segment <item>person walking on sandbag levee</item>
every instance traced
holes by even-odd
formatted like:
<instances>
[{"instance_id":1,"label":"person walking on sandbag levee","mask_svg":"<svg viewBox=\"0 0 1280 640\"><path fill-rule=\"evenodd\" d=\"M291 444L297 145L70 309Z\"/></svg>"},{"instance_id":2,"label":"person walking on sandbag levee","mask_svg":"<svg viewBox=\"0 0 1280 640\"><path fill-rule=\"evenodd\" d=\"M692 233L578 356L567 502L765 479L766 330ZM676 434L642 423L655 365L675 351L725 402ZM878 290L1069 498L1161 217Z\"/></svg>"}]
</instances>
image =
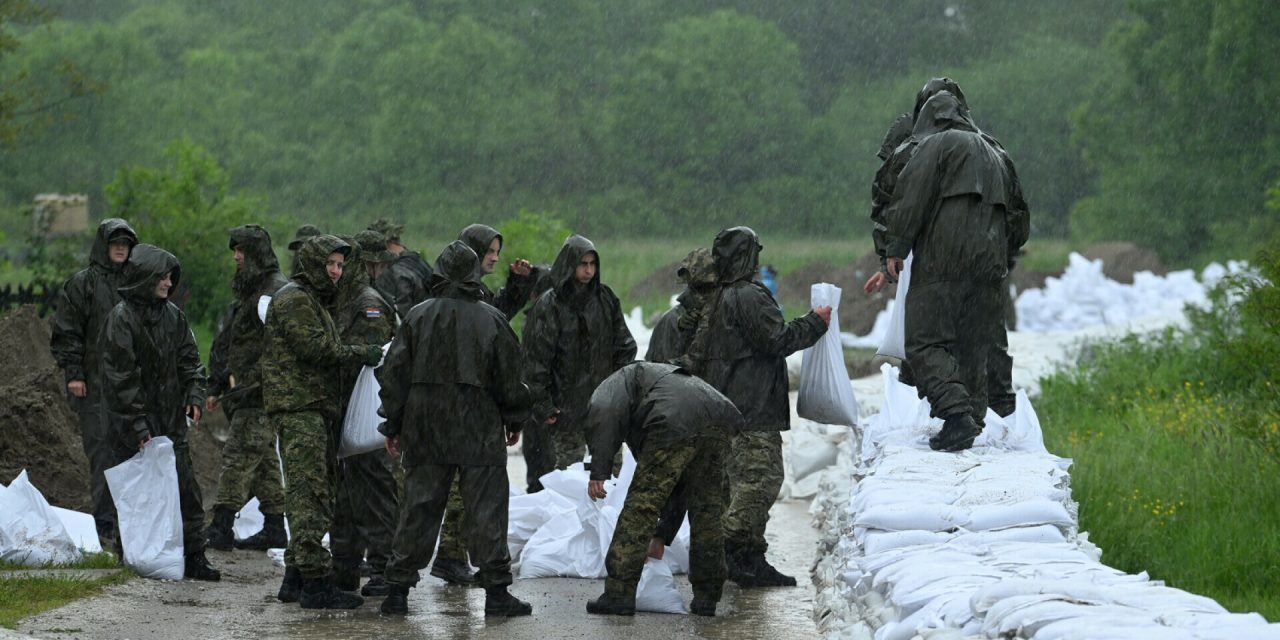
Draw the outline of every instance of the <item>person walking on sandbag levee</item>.
<instances>
[{"instance_id":1,"label":"person walking on sandbag levee","mask_svg":"<svg viewBox=\"0 0 1280 640\"><path fill-rule=\"evenodd\" d=\"M484 303L476 268L478 257L464 242L456 241L446 247L437 260L431 298L413 308L400 327L382 365L376 371L385 421L379 428L386 438L387 451L401 456L405 477L399 520L385 574L389 593L380 608L384 614L406 615L408 611L408 593L434 554L450 488L456 476L466 517L464 522L469 554L477 563L476 583L486 591L485 616L530 616L533 607L507 592L512 580L507 534L509 498L506 448L518 443L520 427L528 415L529 393L524 383L520 346L504 314Z\"/></svg>"},{"instance_id":2,"label":"person walking on sandbag levee","mask_svg":"<svg viewBox=\"0 0 1280 640\"><path fill-rule=\"evenodd\" d=\"M183 532L184 576L189 579L219 581L222 574L205 559L204 516L201 491L192 466L187 437L189 426L199 424L206 383L196 341L184 314L167 299L180 282L181 268L173 253L143 243L133 248L120 292L123 299L109 314L101 337L104 375L111 418L117 429L114 445L116 464L132 458L152 437L167 436L173 443Z\"/></svg>"},{"instance_id":3,"label":"person walking on sandbag levee","mask_svg":"<svg viewBox=\"0 0 1280 640\"><path fill-rule=\"evenodd\" d=\"M606 379L593 394L587 416L589 450L593 461L587 494L594 500L606 497L604 483L613 473L612 460L625 441L636 457L636 468L606 556L605 593L586 604L589 614L634 615L637 590L655 523L678 483L686 486L690 527L690 581L694 592L690 610L695 615L714 616L726 576L722 521L725 508L724 475L729 439L741 427L742 417L733 403L704 381L675 365L643 362L628 365Z\"/></svg>"}]
</instances>

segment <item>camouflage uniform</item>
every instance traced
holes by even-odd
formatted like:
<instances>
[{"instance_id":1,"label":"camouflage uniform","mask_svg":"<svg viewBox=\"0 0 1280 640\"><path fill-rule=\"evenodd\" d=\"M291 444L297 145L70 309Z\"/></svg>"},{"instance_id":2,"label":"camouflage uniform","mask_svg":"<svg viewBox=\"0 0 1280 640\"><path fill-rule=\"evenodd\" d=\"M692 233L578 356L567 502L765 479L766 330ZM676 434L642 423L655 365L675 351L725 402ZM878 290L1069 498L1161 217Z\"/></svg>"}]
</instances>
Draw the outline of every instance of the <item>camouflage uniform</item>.
<instances>
[{"instance_id":1,"label":"camouflage uniform","mask_svg":"<svg viewBox=\"0 0 1280 640\"><path fill-rule=\"evenodd\" d=\"M725 576L722 518L724 511L723 468L728 447L727 436L741 425L742 417L731 402L704 381L671 364L635 363L622 368L604 381L593 394L587 419L592 459L606 462L592 465L591 480L607 480L612 473L611 459L625 441L635 454L637 466L606 557L606 595L615 600L633 601L652 531L662 509L679 481L687 486L691 526L690 575L695 601L718 603Z\"/></svg>"},{"instance_id":2,"label":"camouflage uniform","mask_svg":"<svg viewBox=\"0 0 1280 640\"><path fill-rule=\"evenodd\" d=\"M373 575L377 576L383 573L389 555L399 503L395 461L383 449L339 459L336 509L330 545L339 582L357 580L360 561L367 556ZM385 249L385 237L375 231L367 230L358 233L353 244L352 263L339 281L340 294L334 320L342 342L354 344L386 344L390 342L398 325L394 304L371 285L365 263L391 263L396 257ZM343 371L340 415L344 415L362 365L352 365Z\"/></svg>"},{"instance_id":3,"label":"camouflage uniform","mask_svg":"<svg viewBox=\"0 0 1280 640\"><path fill-rule=\"evenodd\" d=\"M303 224L296 229L294 238L290 241L287 247L293 254L291 263L290 278L298 273L299 269L298 251L308 238L323 234L317 226L310 224Z\"/></svg>"},{"instance_id":4,"label":"camouflage uniform","mask_svg":"<svg viewBox=\"0 0 1280 640\"><path fill-rule=\"evenodd\" d=\"M575 235L566 240L551 269L551 289L540 296L529 316L528 338L524 344L530 391L534 402L534 419L543 424L559 410L555 424L550 426L555 449L557 469L582 460L586 447L583 421L591 394L597 385L612 373L635 359L636 345L625 323L619 301L610 288L600 282L600 265L593 280L586 285L579 285L574 278L575 269L587 254L594 253L598 262L599 254L588 239Z\"/></svg>"},{"instance_id":5,"label":"camouflage uniform","mask_svg":"<svg viewBox=\"0 0 1280 640\"><path fill-rule=\"evenodd\" d=\"M285 470L285 501L292 534L285 558L287 566L296 567L306 581L325 578L331 571L331 556L320 542L332 525L335 484L336 441L334 427L338 420L340 378L343 367L357 363L376 364L381 354L380 345L345 345L339 342L337 332L326 305L334 303L338 286L328 278L324 267L330 253L349 253L351 247L334 236L321 235L308 239L297 252L301 270L273 298L268 309L265 332L266 346L262 362L263 394L268 417L280 436Z\"/></svg>"},{"instance_id":6,"label":"camouflage uniform","mask_svg":"<svg viewBox=\"0 0 1280 640\"><path fill-rule=\"evenodd\" d=\"M918 145L900 175L886 214L886 256L903 259L910 251L915 253L911 291L906 303L906 353L921 392L929 399L934 415L947 419L967 414L980 426L988 406L989 356L993 345L1008 344L1001 316L999 288L1005 284L1011 259L1027 238L1029 217L1012 164L1003 148L975 128L958 96L943 91L930 98L922 108L912 135Z\"/></svg>"},{"instance_id":7,"label":"camouflage uniform","mask_svg":"<svg viewBox=\"0 0 1280 640\"><path fill-rule=\"evenodd\" d=\"M101 338L104 376L109 390L107 401L116 430L114 444L117 463L127 460L138 452L139 443L152 436L167 436L173 441L184 538L184 551L189 560L196 558L204 565L203 509L200 488L192 468L187 436L188 424L185 412L187 405L202 406L205 395L205 380L197 346L184 314L167 300L155 297L156 286L167 272L175 289L182 273L177 260L170 252L142 243L133 249L123 285L119 289L123 299L109 315Z\"/></svg>"},{"instance_id":8,"label":"camouflage uniform","mask_svg":"<svg viewBox=\"0 0 1280 640\"><path fill-rule=\"evenodd\" d=\"M108 315L120 300L118 291L124 266L111 263L107 250L112 239L128 239L131 245L137 245L137 236L124 219L110 218L100 223L90 255L90 265L67 280L58 297L57 310L53 319L50 347L55 360L63 372L67 383L78 381L85 382L87 393L82 399L68 393L68 402L79 418L83 447L89 463L89 481L93 515L98 535L105 548L117 538L115 508L102 473L116 461L112 451L113 433L108 420L99 339Z\"/></svg>"},{"instance_id":9,"label":"camouflage uniform","mask_svg":"<svg viewBox=\"0 0 1280 640\"><path fill-rule=\"evenodd\" d=\"M264 325L258 314L259 298L272 296L288 282L280 272L269 234L259 225L243 225L230 231L230 249L240 248L244 255L244 264L236 273L232 286L236 298L228 311L227 322L216 338L211 352L212 393L220 398L221 408L230 418L231 434L222 453L222 468L215 505L215 523L218 510L235 512L252 496L258 497L262 514L274 518L284 513L284 495L279 462L275 447L275 430L269 423L263 406L260 361L264 346ZM226 362L225 367L212 366L213 362Z\"/></svg>"},{"instance_id":10,"label":"camouflage uniform","mask_svg":"<svg viewBox=\"0 0 1280 640\"><path fill-rule=\"evenodd\" d=\"M386 419L380 430L389 437L398 439L405 472L405 494L386 577L394 595L415 584L433 552L450 485L457 476L468 517L465 524L470 555L478 560L477 582L490 591L490 597L511 583L510 558L506 539L509 486L505 468L507 430L516 430L527 417L528 393L523 383L519 345L505 317L494 308L478 302L482 292L474 275L476 256L464 243L454 241L440 256L431 299L413 309L402 325L377 373L381 388L382 412Z\"/></svg>"},{"instance_id":11,"label":"camouflage uniform","mask_svg":"<svg viewBox=\"0 0 1280 640\"><path fill-rule=\"evenodd\" d=\"M404 250L399 255L396 261L376 279L375 286L395 303L397 312L400 318L405 318L412 307L426 299L429 294L429 285L433 270L418 252ZM383 234L387 241L400 242L403 225L394 224L384 219L379 219L369 226L369 229Z\"/></svg>"},{"instance_id":12,"label":"camouflage uniform","mask_svg":"<svg viewBox=\"0 0 1280 640\"><path fill-rule=\"evenodd\" d=\"M770 507L775 502L783 480L780 431L789 429L788 380L785 359L789 354L813 345L826 332L826 324L813 312L787 323L769 291L757 281L759 245L755 232L745 227L736 227L719 232L712 249L721 290L709 298L706 311L688 351L700 376L732 401L744 417L744 432L733 437L728 473L731 485L731 500L725 519L726 550L761 563L768 545L764 537Z\"/></svg>"}]
</instances>

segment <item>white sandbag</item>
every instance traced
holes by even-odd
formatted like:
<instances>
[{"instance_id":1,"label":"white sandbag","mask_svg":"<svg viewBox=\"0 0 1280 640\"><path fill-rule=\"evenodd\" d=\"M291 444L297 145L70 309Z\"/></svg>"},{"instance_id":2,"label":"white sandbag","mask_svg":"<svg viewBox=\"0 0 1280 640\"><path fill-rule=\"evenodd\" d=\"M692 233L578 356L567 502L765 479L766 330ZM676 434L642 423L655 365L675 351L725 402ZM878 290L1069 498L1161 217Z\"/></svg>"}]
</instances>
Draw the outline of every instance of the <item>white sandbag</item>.
<instances>
[{"instance_id":1,"label":"white sandbag","mask_svg":"<svg viewBox=\"0 0 1280 640\"><path fill-rule=\"evenodd\" d=\"M909 253L899 274L888 331L886 333L879 349L877 355L897 358L905 361L905 304L908 291L914 254Z\"/></svg>"},{"instance_id":2,"label":"white sandbag","mask_svg":"<svg viewBox=\"0 0 1280 640\"><path fill-rule=\"evenodd\" d=\"M24 468L7 488L0 487L0 560L26 566L40 566L50 564L68 564L81 560L80 551L59 518L42 495L30 482Z\"/></svg>"},{"instance_id":3,"label":"white sandbag","mask_svg":"<svg viewBox=\"0 0 1280 640\"><path fill-rule=\"evenodd\" d=\"M839 452L838 446L822 435L812 431L813 424L798 424L788 433L787 458L790 479L794 481L805 478L836 463Z\"/></svg>"},{"instance_id":4,"label":"white sandbag","mask_svg":"<svg viewBox=\"0 0 1280 640\"><path fill-rule=\"evenodd\" d=\"M81 551L93 553L103 551L98 536L95 521L91 514L66 509L55 506L51 506L52 511L62 523L70 537Z\"/></svg>"},{"instance_id":5,"label":"white sandbag","mask_svg":"<svg viewBox=\"0 0 1280 640\"><path fill-rule=\"evenodd\" d=\"M523 548L519 578L555 577L606 578L605 555L613 535L618 513L612 506L589 502L578 505L576 511L555 517L540 528L529 540Z\"/></svg>"},{"instance_id":6,"label":"white sandbag","mask_svg":"<svg viewBox=\"0 0 1280 640\"><path fill-rule=\"evenodd\" d=\"M267 313L272 297L263 295L259 298L257 308L258 316L265 325Z\"/></svg>"},{"instance_id":7,"label":"white sandbag","mask_svg":"<svg viewBox=\"0 0 1280 640\"><path fill-rule=\"evenodd\" d=\"M690 559L689 555L691 536L690 523L686 515L672 543L665 549L663 558L669 566L672 574L688 574L690 567Z\"/></svg>"},{"instance_id":8,"label":"white sandbag","mask_svg":"<svg viewBox=\"0 0 1280 640\"><path fill-rule=\"evenodd\" d=\"M887 531L898 531L919 530L935 532L950 531L968 524L965 514L947 505L939 504L893 504L873 507L855 515L854 526Z\"/></svg>"},{"instance_id":9,"label":"white sandbag","mask_svg":"<svg viewBox=\"0 0 1280 640\"><path fill-rule=\"evenodd\" d=\"M238 540L246 539L261 531L265 523L265 516L261 513L259 499L255 496L248 501L237 513L233 526L233 536Z\"/></svg>"},{"instance_id":10,"label":"white sandbag","mask_svg":"<svg viewBox=\"0 0 1280 640\"><path fill-rule=\"evenodd\" d=\"M375 367L366 366L361 369L354 386L343 423L342 435L338 453L339 459L383 449L385 445L385 438L377 429L383 420L377 412L381 405L379 396L380 386L374 373ZM389 344L382 347L384 359Z\"/></svg>"},{"instance_id":11,"label":"white sandbag","mask_svg":"<svg viewBox=\"0 0 1280 640\"><path fill-rule=\"evenodd\" d=\"M660 613L684 614L688 613L681 595L676 587L674 577L669 566L666 562L652 558L647 558L636 591L635 610Z\"/></svg>"},{"instance_id":12,"label":"white sandbag","mask_svg":"<svg viewBox=\"0 0 1280 640\"><path fill-rule=\"evenodd\" d=\"M552 491L541 491L536 493L513 496L509 497L509 512L507 538L510 555L513 561L518 561L525 545L534 534L551 519L564 514L574 513L576 509L575 504L567 498Z\"/></svg>"},{"instance_id":13,"label":"white sandbag","mask_svg":"<svg viewBox=\"0 0 1280 640\"><path fill-rule=\"evenodd\" d=\"M1050 524L1069 528L1075 524L1062 503L1048 500L1030 500L1011 505L998 504L986 505L974 508L970 513L967 528L974 531L983 531L1013 527Z\"/></svg>"},{"instance_id":14,"label":"white sandbag","mask_svg":"<svg viewBox=\"0 0 1280 640\"><path fill-rule=\"evenodd\" d=\"M803 352L800 384L797 399L797 415L819 423L857 427L858 408L844 359L839 329L838 309L841 296L840 288L828 283L818 283L811 286L811 307L828 306L832 308L828 329L818 341Z\"/></svg>"},{"instance_id":15,"label":"white sandbag","mask_svg":"<svg viewBox=\"0 0 1280 640\"><path fill-rule=\"evenodd\" d=\"M118 525L126 563L144 577L180 581L184 575L183 533L175 456L172 440L161 435L150 440L139 453L128 460L104 471L118 514Z\"/></svg>"}]
</instances>

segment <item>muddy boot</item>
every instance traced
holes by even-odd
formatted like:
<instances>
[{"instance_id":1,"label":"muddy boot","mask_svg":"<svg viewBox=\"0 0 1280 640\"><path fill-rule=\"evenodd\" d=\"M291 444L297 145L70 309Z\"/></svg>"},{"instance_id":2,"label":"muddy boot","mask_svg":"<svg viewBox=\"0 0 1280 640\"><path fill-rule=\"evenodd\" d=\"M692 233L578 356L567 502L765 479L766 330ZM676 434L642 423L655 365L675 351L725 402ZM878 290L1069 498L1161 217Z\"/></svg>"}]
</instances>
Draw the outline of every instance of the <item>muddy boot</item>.
<instances>
[{"instance_id":1,"label":"muddy boot","mask_svg":"<svg viewBox=\"0 0 1280 640\"><path fill-rule=\"evenodd\" d=\"M236 549L264 551L273 548L285 548L288 544L287 534L285 530L283 514L264 514L264 525L262 530L247 539L240 541L235 541L234 545Z\"/></svg>"},{"instance_id":2,"label":"muddy boot","mask_svg":"<svg viewBox=\"0 0 1280 640\"><path fill-rule=\"evenodd\" d=\"M753 584L749 586L768 587L780 586L785 587L793 587L797 585L796 579L781 573L767 561L763 553L754 555L750 558L753 568Z\"/></svg>"},{"instance_id":3,"label":"muddy boot","mask_svg":"<svg viewBox=\"0 0 1280 640\"><path fill-rule=\"evenodd\" d=\"M235 510L227 507L215 507L212 520L206 531L206 547L222 551L229 551L233 549L235 542L232 528L235 517Z\"/></svg>"},{"instance_id":4,"label":"muddy boot","mask_svg":"<svg viewBox=\"0 0 1280 640\"><path fill-rule=\"evenodd\" d=\"M441 558L436 558L430 571L430 575L444 580L451 585L470 586L475 583L475 578L467 562L453 559Z\"/></svg>"},{"instance_id":5,"label":"muddy boot","mask_svg":"<svg viewBox=\"0 0 1280 640\"><path fill-rule=\"evenodd\" d=\"M389 594L389 586L383 575L379 573L371 574L369 579L360 591L361 595L368 597L383 597Z\"/></svg>"},{"instance_id":6,"label":"muddy boot","mask_svg":"<svg viewBox=\"0 0 1280 640\"><path fill-rule=\"evenodd\" d=\"M945 419L944 426L938 434L929 439L929 447L935 451L956 452L970 448L976 438L983 431L976 423L971 416L966 413L952 416Z\"/></svg>"},{"instance_id":7,"label":"muddy boot","mask_svg":"<svg viewBox=\"0 0 1280 640\"><path fill-rule=\"evenodd\" d=\"M333 578L332 582L335 587L341 591L348 592L354 592L360 588L360 577L357 568L353 567L347 568L341 568L335 567L333 571Z\"/></svg>"},{"instance_id":8,"label":"muddy boot","mask_svg":"<svg viewBox=\"0 0 1280 640\"><path fill-rule=\"evenodd\" d=\"M403 585L388 583L384 583L387 589L386 596L380 607L381 613L389 615L407 615L408 611L407 604L407 596L409 587Z\"/></svg>"},{"instance_id":9,"label":"muddy boot","mask_svg":"<svg viewBox=\"0 0 1280 640\"><path fill-rule=\"evenodd\" d=\"M728 579L742 586L754 586L754 568L751 563L748 555L733 545L726 543L725 548L725 560Z\"/></svg>"},{"instance_id":10,"label":"muddy boot","mask_svg":"<svg viewBox=\"0 0 1280 640\"><path fill-rule=\"evenodd\" d=\"M509 593L506 586L497 586L486 589L485 616L499 616L510 617L532 615L532 606L528 603L520 600Z\"/></svg>"},{"instance_id":11,"label":"muddy boot","mask_svg":"<svg viewBox=\"0 0 1280 640\"><path fill-rule=\"evenodd\" d=\"M607 591L595 599L587 602L586 607L587 612L591 614L597 614L631 616L635 615L635 598L627 599L611 596Z\"/></svg>"},{"instance_id":12,"label":"muddy boot","mask_svg":"<svg viewBox=\"0 0 1280 640\"><path fill-rule=\"evenodd\" d=\"M300 596L302 583L302 577L300 571L294 567L287 567L280 587L276 598L283 603L293 603L298 601Z\"/></svg>"},{"instance_id":13,"label":"muddy boot","mask_svg":"<svg viewBox=\"0 0 1280 640\"><path fill-rule=\"evenodd\" d=\"M330 578L304 579L299 600L300 606L304 609L354 609L360 607L364 601L360 596L341 591L332 583Z\"/></svg>"},{"instance_id":14,"label":"muddy boot","mask_svg":"<svg viewBox=\"0 0 1280 640\"><path fill-rule=\"evenodd\" d=\"M185 556L184 577L190 579L208 581L219 581L221 577L220 572L211 565L205 556L204 551L200 551Z\"/></svg>"},{"instance_id":15,"label":"muddy boot","mask_svg":"<svg viewBox=\"0 0 1280 640\"><path fill-rule=\"evenodd\" d=\"M717 602L697 595L695 595L692 600L689 607L692 614L701 616L714 617L716 613Z\"/></svg>"}]
</instances>

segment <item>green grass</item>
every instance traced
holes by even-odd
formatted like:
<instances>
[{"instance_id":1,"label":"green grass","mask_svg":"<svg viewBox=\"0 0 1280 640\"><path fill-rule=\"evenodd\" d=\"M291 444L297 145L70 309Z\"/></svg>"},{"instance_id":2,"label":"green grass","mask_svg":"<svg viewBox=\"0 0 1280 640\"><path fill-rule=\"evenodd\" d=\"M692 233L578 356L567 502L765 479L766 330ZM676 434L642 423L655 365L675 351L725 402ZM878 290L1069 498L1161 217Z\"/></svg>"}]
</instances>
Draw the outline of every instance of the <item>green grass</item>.
<instances>
[{"instance_id":1,"label":"green grass","mask_svg":"<svg viewBox=\"0 0 1280 640\"><path fill-rule=\"evenodd\" d=\"M1277 408L1277 390L1264 376L1221 365L1223 352L1202 335L1169 334L1145 342L1133 339L1094 349L1094 356L1075 373L1060 374L1045 381L1037 405L1049 450L1073 459L1072 484L1074 497L1080 504L1081 526L1103 550L1103 562L1129 572L1143 571L1175 587L1212 597L1233 611L1261 613L1270 620L1280 620L1280 482L1280 412ZM1224 368L1254 382L1239 386Z\"/></svg>"},{"instance_id":2,"label":"green grass","mask_svg":"<svg viewBox=\"0 0 1280 640\"><path fill-rule=\"evenodd\" d=\"M40 567L36 568L18 566L12 563L0 563L0 571L17 573L11 577L0 577L0 627L12 629L24 618L58 607L78 599L98 594L105 587L126 582L134 575L130 570L119 567L114 556L108 553L86 553L81 561L70 565ZM115 570L111 574L94 578L42 575L43 569L100 569ZM32 575L21 575L27 571Z\"/></svg>"},{"instance_id":3,"label":"green grass","mask_svg":"<svg viewBox=\"0 0 1280 640\"><path fill-rule=\"evenodd\" d=\"M1069 240L1053 238L1036 238L1029 241L1025 247L1025 255L1019 259L1019 265L1030 270L1056 273L1067 265L1069 256L1072 251L1083 251L1084 247L1073 245Z\"/></svg>"}]
</instances>

